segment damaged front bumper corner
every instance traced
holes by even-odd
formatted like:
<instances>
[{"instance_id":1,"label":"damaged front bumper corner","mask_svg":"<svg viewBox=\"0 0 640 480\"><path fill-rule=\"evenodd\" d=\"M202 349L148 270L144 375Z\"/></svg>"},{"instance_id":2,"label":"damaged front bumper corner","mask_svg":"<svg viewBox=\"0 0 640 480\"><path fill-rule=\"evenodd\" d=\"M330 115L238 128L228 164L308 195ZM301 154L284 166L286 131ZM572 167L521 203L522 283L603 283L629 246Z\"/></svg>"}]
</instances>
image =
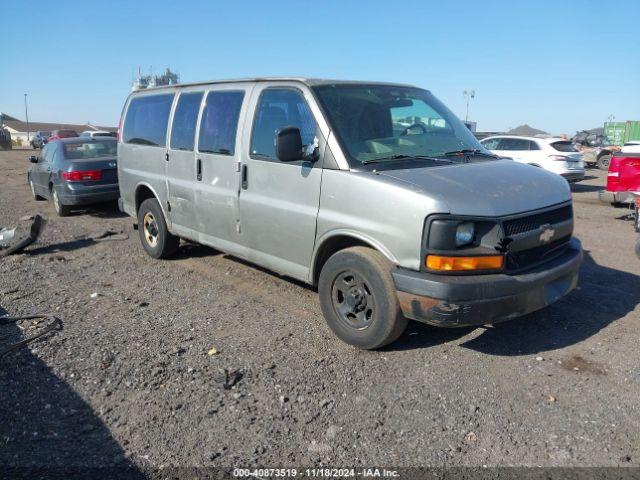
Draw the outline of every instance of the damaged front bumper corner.
<instances>
[{"instance_id":1,"label":"damaged front bumper corner","mask_svg":"<svg viewBox=\"0 0 640 480\"><path fill-rule=\"evenodd\" d=\"M407 318L442 327L457 327L497 323L519 317L548 306L567 294L577 286L579 269L583 256L580 242L574 238L571 242L570 248L560 256L534 269L518 275L499 274L446 276L397 268L391 272L402 311Z\"/></svg>"}]
</instances>

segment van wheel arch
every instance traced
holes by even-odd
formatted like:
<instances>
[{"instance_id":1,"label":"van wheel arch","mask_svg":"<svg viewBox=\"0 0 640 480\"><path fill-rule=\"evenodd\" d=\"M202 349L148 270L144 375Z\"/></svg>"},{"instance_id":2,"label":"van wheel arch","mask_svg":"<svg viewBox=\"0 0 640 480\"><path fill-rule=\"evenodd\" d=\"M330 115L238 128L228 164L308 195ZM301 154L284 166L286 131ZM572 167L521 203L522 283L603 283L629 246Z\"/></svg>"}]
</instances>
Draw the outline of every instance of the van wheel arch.
<instances>
[{"instance_id":1,"label":"van wheel arch","mask_svg":"<svg viewBox=\"0 0 640 480\"><path fill-rule=\"evenodd\" d=\"M141 203L150 198L155 198L158 200L156 196L152 190L148 186L144 185L141 185L137 187L135 195L135 206L136 212L139 210Z\"/></svg>"},{"instance_id":2,"label":"van wheel arch","mask_svg":"<svg viewBox=\"0 0 640 480\"><path fill-rule=\"evenodd\" d=\"M312 284L317 287L322 268L330 257L340 251L349 248L358 246L370 248L379 252L386 257L388 256L370 243L362 239L348 235L336 235L324 240L319 247L314 259Z\"/></svg>"}]
</instances>

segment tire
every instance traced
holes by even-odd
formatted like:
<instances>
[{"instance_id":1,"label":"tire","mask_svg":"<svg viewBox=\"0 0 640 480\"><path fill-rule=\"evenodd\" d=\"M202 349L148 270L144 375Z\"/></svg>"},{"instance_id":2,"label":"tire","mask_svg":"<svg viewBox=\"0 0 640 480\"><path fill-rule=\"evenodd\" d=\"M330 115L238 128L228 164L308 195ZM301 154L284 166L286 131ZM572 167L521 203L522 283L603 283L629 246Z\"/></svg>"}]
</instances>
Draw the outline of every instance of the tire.
<instances>
[{"instance_id":1,"label":"tire","mask_svg":"<svg viewBox=\"0 0 640 480\"><path fill-rule=\"evenodd\" d=\"M141 244L148 255L156 259L167 258L173 255L177 251L180 239L172 234L168 231L163 212L158 201L154 198L150 198L143 201L138 210L138 230L140 237Z\"/></svg>"},{"instance_id":2,"label":"tire","mask_svg":"<svg viewBox=\"0 0 640 480\"><path fill-rule=\"evenodd\" d=\"M336 253L329 258L321 270L318 287L321 308L327 323L336 336L346 343L367 350L380 348L397 340L406 328L407 320L402 314L391 275L391 263L378 251L365 247L351 247Z\"/></svg>"},{"instance_id":3,"label":"tire","mask_svg":"<svg viewBox=\"0 0 640 480\"><path fill-rule=\"evenodd\" d=\"M70 207L61 203L58 196L56 188L52 187L51 199L55 210L59 217L63 217L68 216L71 212Z\"/></svg>"},{"instance_id":4,"label":"tire","mask_svg":"<svg viewBox=\"0 0 640 480\"><path fill-rule=\"evenodd\" d=\"M603 155L598 159L597 164L598 168L602 170L608 171L609 166L612 156L610 155Z\"/></svg>"}]
</instances>

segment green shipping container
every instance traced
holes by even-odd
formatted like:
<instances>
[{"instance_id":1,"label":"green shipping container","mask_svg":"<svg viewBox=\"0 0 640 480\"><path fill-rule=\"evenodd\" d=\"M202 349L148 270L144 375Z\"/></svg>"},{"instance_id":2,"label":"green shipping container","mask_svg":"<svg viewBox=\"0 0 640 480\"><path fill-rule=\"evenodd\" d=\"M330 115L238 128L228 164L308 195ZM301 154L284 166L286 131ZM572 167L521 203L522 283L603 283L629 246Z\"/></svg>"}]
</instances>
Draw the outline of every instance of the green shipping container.
<instances>
[{"instance_id":1,"label":"green shipping container","mask_svg":"<svg viewBox=\"0 0 640 480\"><path fill-rule=\"evenodd\" d=\"M640 141L640 121L627 121L625 130L624 141L625 143L631 141Z\"/></svg>"},{"instance_id":2,"label":"green shipping container","mask_svg":"<svg viewBox=\"0 0 640 480\"><path fill-rule=\"evenodd\" d=\"M626 128L627 123L623 122L604 122L604 134L612 144L618 146L622 146L625 140Z\"/></svg>"}]
</instances>

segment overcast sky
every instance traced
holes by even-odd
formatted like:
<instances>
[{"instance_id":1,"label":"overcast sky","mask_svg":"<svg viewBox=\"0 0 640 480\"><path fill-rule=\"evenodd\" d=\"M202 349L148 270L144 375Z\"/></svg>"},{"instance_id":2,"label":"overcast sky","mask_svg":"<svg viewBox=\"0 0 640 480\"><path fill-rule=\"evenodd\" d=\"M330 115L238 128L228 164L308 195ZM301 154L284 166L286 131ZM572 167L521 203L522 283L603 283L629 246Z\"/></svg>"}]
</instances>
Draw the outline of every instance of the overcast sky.
<instances>
[{"instance_id":1,"label":"overcast sky","mask_svg":"<svg viewBox=\"0 0 640 480\"><path fill-rule=\"evenodd\" d=\"M617 120L640 119L640 0L532 1L304 1L113 1L98 3L68 0L61 2L9 2L1 8L0 27L4 46L0 68L0 111L24 119L24 93L28 93L30 120L116 125L136 69L157 73L169 65L185 82L210 79L284 75L405 82L429 89L463 119L465 111L464 89L475 89L476 95L470 106L470 120L477 120L479 131L505 130L523 123L555 133L572 133L576 130L601 126L610 114Z\"/></svg>"}]
</instances>

